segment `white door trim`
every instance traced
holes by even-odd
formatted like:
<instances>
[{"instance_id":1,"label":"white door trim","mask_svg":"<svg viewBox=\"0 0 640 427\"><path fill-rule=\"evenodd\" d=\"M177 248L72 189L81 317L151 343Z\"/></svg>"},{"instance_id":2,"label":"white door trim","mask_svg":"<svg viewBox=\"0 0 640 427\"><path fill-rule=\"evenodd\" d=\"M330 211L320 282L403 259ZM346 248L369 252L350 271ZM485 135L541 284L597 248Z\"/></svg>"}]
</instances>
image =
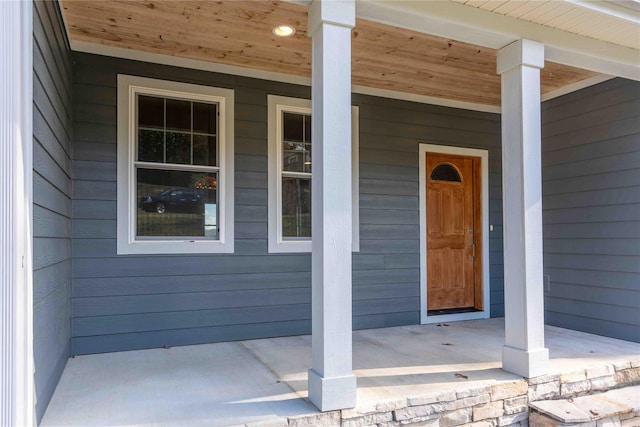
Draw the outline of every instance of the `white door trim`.
<instances>
[{"instance_id":1,"label":"white door trim","mask_svg":"<svg viewBox=\"0 0 640 427\"><path fill-rule=\"evenodd\" d=\"M490 318L490 291L489 268L489 231L488 188L488 150L446 146L421 143L419 147L419 185L420 207L420 284L421 324ZM427 276L426 226L427 222L426 201L426 172L425 157L426 153L433 153L481 157L481 190L482 212L482 273L483 295L483 310L475 312L443 315L428 316L427 308L427 294L426 290Z\"/></svg>"}]
</instances>

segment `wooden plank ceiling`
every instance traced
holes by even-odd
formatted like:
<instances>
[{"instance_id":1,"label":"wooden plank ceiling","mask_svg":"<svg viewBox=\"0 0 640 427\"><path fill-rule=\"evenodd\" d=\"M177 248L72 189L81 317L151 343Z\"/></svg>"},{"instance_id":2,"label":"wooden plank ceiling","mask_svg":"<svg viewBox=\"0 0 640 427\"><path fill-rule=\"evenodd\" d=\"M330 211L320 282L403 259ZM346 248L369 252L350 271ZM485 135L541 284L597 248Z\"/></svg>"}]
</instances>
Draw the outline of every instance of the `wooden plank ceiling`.
<instances>
[{"instance_id":1,"label":"wooden plank ceiling","mask_svg":"<svg viewBox=\"0 0 640 427\"><path fill-rule=\"evenodd\" d=\"M300 76L310 77L311 40L307 35L307 15L305 7L287 2L269 1L177 1L159 0L143 1L61 0L71 42L87 42L122 48ZM359 19L352 33L352 82L356 85L494 106L500 105L500 79L496 72L496 54L494 50ZM548 62L542 72L541 91L545 93L591 77L596 73ZM292 24L298 31L290 38L276 38L271 29L278 24Z\"/></svg>"}]
</instances>

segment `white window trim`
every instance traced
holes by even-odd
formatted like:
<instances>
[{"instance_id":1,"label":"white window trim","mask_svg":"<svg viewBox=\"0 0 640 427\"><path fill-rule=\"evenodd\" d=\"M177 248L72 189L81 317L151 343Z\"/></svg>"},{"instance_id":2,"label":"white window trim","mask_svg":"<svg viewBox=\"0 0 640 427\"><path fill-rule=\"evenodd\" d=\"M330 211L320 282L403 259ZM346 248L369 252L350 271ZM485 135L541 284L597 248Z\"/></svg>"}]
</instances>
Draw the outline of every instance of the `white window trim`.
<instances>
[{"instance_id":1,"label":"white window trim","mask_svg":"<svg viewBox=\"0 0 640 427\"><path fill-rule=\"evenodd\" d=\"M118 141L117 176L118 180L117 193L117 254L165 254L188 253L233 253L234 248L234 90L124 75L118 75ZM219 165L218 184L218 199L222 207L218 213L219 240L182 240L178 239L154 240L137 240L135 235L136 213L135 170L134 166L135 154L135 96L140 93L169 97L177 97L218 103L220 116L218 134ZM158 168L163 168L163 164L158 164Z\"/></svg>"},{"instance_id":2,"label":"white window trim","mask_svg":"<svg viewBox=\"0 0 640 427\"><path fill-rule=\"evenodd\" d=\"M268 230L268 253L311 253L311 240L283 240L282 235L282 154L282 141L279 137L282 133L282 111L305 114L312 114L311 100L270 95L268 95ZM352 234L352 252L359 252L359 110L357 106L352 106Z\"/></svg>"}]
</instances>

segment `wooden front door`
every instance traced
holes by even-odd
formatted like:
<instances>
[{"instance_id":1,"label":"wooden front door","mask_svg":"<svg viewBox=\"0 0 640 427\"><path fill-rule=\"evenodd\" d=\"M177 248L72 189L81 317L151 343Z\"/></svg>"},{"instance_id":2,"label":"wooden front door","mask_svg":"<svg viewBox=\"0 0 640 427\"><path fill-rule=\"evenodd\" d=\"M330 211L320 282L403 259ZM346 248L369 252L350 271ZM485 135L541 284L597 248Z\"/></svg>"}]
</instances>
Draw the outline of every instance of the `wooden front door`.
<instances>
[{"instance_id":1,"label":"wooden front door","mask_svg":"<svg viewBox=\"0 0 640 427\"><path fill-rule=\"evenodd\" d=\"M481 237L480 158L432 153L426 153L426 188L427 246L427 310L438 310L459 309L482 310L482 296L480 248Z\"/></svg>"}]
</instances>

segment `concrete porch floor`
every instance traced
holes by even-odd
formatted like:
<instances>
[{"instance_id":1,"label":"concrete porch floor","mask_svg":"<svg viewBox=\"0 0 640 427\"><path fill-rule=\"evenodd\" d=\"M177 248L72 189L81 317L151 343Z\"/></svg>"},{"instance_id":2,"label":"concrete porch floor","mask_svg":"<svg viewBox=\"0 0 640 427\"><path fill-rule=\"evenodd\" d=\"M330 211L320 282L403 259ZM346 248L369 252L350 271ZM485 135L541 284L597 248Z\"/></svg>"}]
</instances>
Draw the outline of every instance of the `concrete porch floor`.
<instances>
[{"instance_id":1,"label":"concrete porch floor","mask_svg":"<svg viewBox=\"0 0 640 427\"><path fill-rule=\"evenodd\" d=\"M311 336L288 337L81 356L70 359L41 424L45 426L73 425L80 426L233 426L251 423L276 424L296 415L318 412L307 400L307 372L311 359ZM358 380L358 408L366 408L376 403L465 387L478 387L516 380L517 376L500 370L501 350L504 339L504 319L490 319L434 325L419 325L353 332L354 370ZM640 344L547 326L545 332L551 359L551 373L569 372L589 367L636 359L640 356Z\"/></svg>"}]
</instances>

